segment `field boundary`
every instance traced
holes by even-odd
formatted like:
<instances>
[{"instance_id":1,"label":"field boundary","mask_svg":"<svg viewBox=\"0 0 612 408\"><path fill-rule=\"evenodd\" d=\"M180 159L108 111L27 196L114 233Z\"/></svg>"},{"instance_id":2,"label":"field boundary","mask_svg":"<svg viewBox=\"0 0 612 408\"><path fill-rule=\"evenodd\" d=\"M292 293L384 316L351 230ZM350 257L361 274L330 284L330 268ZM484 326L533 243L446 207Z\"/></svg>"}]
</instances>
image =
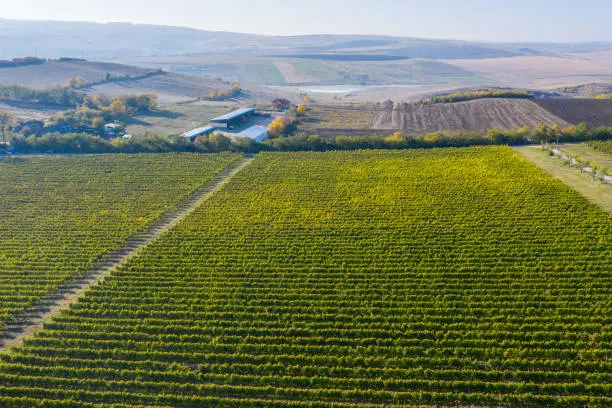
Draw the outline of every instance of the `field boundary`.
<instances>
[{"instance_id":1,"label":"field boundary","mask_svg":"<svg viewBox=\"0 0 612 408\"><path fill-rule=\"evenodd\" d=\"M200 188L188 198L150 224L145 231L139 232L131 237L118 249L103 255L97 263L80 278L60 286L58 292L50 295L41 301L25 310L21 315L8 322L6 329L0 333L0 353L7 353L10 348L21 345L25 339L39 332L47 321L67 308L81 297L86 290L98 283L141 251L150 244L160 238L163 234L181 221L212 196L253 160L253 157L244 157L231 164L211 181Z\"/></svg>"}]
</instances>

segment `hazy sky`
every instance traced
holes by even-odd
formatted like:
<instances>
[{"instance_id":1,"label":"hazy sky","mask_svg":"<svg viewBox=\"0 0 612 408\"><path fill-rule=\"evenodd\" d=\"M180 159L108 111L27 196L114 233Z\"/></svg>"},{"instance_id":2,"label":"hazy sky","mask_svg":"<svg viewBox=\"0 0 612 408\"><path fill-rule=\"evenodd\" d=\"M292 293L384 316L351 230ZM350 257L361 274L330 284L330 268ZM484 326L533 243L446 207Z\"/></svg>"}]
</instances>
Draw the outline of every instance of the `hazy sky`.
<instances>
[{"instance_id":1,"label":"hazy sky","mask_svg":"<svg viewBox=\"0 0 612 408\"><path fill-rule=\"evenodd\" d=\"M612 30L608 27L612 12L612 0L0 0L0 18L111 22L127 22L185 26L200 29L283 35L308 34L386 34L402 36L490 41L555 41L559 42L588 41L612 41Z\"/></svg>"}]
</instances>

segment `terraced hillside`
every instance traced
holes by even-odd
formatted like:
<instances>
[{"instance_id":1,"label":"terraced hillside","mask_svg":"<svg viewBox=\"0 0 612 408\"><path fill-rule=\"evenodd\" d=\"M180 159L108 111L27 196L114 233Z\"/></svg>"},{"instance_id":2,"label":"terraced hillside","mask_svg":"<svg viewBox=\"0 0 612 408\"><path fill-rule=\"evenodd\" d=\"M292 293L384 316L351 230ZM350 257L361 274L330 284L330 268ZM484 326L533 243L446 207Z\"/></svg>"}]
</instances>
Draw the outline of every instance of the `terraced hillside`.
<instances>
[{"instance_id":1,"label":"terraced hillside","mask_svg":"<svg viewBox=\"0 0 612 408\"><path fill-rule=\"evenodd\" d=\"M6 327L6 323L17 316L26 308L58 290L59 286L80 277L105 253L118 248L132 235L173 207L237 159L237 155L208 155L173 154L169 155L112 155L63 158L57 157L0 160L0 243L0 332Z\"/></svg>"},{"instance_id":2,"label":"terraced hillside","mask_svg":"<svg viewBox=\"0 0 612 408\"><path fill-rule=\"evenodd\" d=\"M506 147L437 150L262 154L196 212L97 287L24 346L3 357L0 367L0 405L14 407L326 407L389 406L602 407L611 405L610 310L612 254L610 217L575 192L519 157Z\"/></svg>"},{"instance_id":3,"label":"terraced hillside","mask_svg":"<svg viewBox=\"0 0 612 408\"><path fill-rule=\"evenodd\" d=\"M518 99L481 99L467 102L425 105L410 104L403 110L384 110L375 113L371 121L370 127L374 129L380 129L399 130L417 133L423 133L448 130L453 131L475 131L484 133L490 129L497 128L504 130L516 129L525 126L535 127L542 123L550 125L555 124L564 127L570 125L567 121L542 108L530 100Z\"/></svg>"}]
</instances>

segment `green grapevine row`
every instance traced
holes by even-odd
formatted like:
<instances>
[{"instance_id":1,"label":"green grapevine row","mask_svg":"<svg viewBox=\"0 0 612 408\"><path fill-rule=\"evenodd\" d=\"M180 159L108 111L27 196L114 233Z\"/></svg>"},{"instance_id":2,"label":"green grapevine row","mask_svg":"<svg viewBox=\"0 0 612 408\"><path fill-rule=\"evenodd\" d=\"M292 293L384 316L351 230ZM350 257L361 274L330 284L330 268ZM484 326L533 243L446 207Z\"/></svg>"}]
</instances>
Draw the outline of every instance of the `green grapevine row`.
<instances>
[{"instance_id":1,"label":"green grapevine row","mask_svg":"<svg viewBox=\"0 0 612 408\"><path fill-rule=\"evenodd\" d=\"M48 324L43 331L3 357L0 367L0 406L15 407L380 407L442 406L507 407L612 407L612 257L610 216L505 147L460 149L261 154L196 211Z\"/></svg>"}]
</instances>

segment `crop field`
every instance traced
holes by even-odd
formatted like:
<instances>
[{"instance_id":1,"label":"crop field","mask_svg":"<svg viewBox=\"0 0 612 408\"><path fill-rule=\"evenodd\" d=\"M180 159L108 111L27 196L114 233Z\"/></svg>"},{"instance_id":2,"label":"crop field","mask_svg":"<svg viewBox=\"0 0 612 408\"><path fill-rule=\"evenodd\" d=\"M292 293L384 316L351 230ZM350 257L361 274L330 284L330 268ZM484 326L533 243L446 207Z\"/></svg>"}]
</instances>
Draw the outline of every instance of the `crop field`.
<instances>
[{"instance_id":1,"label":"crop field","mask_svg":"<svg viewBox=\"0 0 612 408\"><path fill-rule=\"evenodd\" d=\"M301 121L300 130L313 131L319 129L368 129L369 124L373 114L372 110L365 108L363 109L338 106L327 107L311 106L308 111L306 118Z\"/></svg>"},{"instance_id":2,"label":"crop field","mask_svg":"<svg viewBox=\"0 0 612 408\"><path fill-rule=\"evenodd\" d=\"M157 111L140 114L130 119L127 125L127 132L133 134L138 135L153 134L161 136L178 135L182 134L192 129L208 125L211 119L232 110L232 106L220 105L209 105L189 104L187 105L173 105L165 106Z\"/></svg>"},{"instance_id":3,"label":"crop field","mask_svg":"<svg viewBox=\"0 0 612 408\"><path fill-rule=\"evenodd\" d=\"M47 324L44 331L2 357L0 365L0 405L7 407L364 407L383 406L608 407L612 405L611 314L612 223L608 215L568 187L504 147L460 149L261 154L196 211L97 286L71 308Z\"/></svg>"},{"instance_id":4,"label":"crop field","mask_svg":"<svg viewBox=\"0 0 612 408\"><path fill-rule=\"evenodd\" d=\"M580 123L586 123L589 127L594 128L605 126L612 126L612 100L602 100L594 99L577 98L573 99L545 99L537 100L536 103L541 107L571 124L576 125Z\"/></svg>"},{"instance_id":5,"label":"crop field","mask_svg":"<svg viewBox=\"0 0 612 408\"><path fill-rule=\"evenodd\" d=\"M612 141L592 141L587 143L588 146L593 149L602 154L607 158L608 158L612 157Z\"/></svg>"},{"instance_id":6,"label":"crop field","mask_svg":"<svg viewBox=\"0 0 612 408\"><path fill-rule=\"evenodd\" d=\"M372 121L372 129L395 129L417 133L422 133L447 130L456 131L476 131L484 133L493 128L508 130L516 129L526 126L535 127L542 123L550 125L557 124L562 127L569 126L569 123L540 107L532 101L515 99L485 99L466 102L428 105L410 105L404 110L385 110L377 112Z\"/></svg>"},{"instance_id":7,"label":"crop field","mask_svg":"<svg viewBox=\"0 0 612 408\"><path fill-rule=\"evenodd\" d=\"M19 158L0 161L0 243L0 330L4 329L8 321L36 302L57 291L59 286L83 275L102 254L118 248L129 237L170 209L224 169L239 156L233 155L208 156L185 154L166 155L138 155L132 156L116 155L38 158Z\"/></svg>"}]
</instances>

